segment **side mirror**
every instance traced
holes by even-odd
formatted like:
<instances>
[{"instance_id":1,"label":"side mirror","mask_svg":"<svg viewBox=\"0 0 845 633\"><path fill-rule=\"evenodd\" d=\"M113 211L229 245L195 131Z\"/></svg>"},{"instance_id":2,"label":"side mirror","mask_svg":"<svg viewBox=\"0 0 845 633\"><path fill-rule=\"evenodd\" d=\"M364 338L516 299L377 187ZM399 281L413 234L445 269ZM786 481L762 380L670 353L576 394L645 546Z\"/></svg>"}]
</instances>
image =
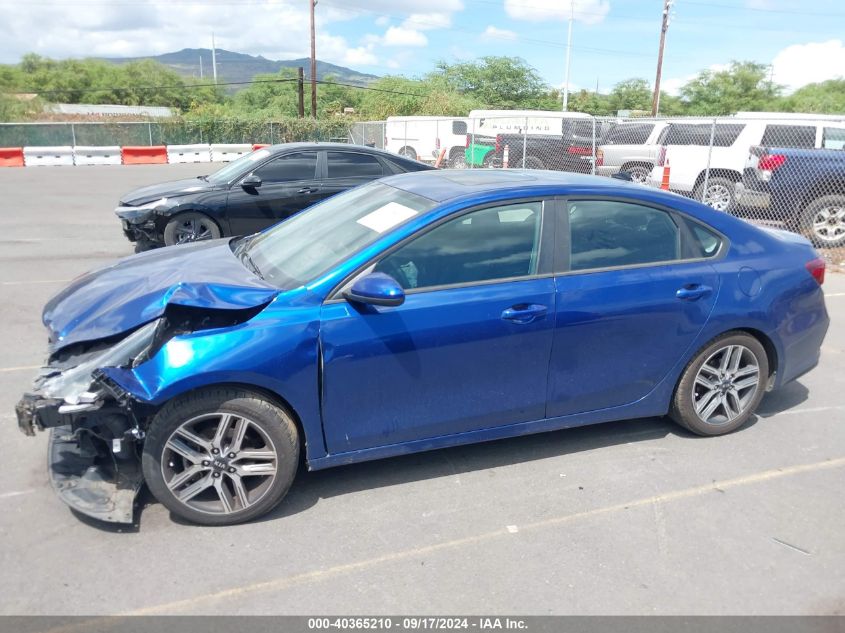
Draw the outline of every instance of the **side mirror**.
<instances>
[{"instance_id":1,"label":"side mirror","mask_svg":"<svg viewBox=\"0 0 845 633\"><path fill-rule=\"evenodd\" d=\"M386 274L376 272L359 278L349 289L343 292L343 296L347 301L372 305L393 307L401 305L405 299L404 290L394 278Z\"/></svg>"},{"instance_id":2,"label":"side mirror","mask_svg":"<svg viewBox=\"0 0 845 633\"><path fill-rule=\"evenodd\" d=\"M465 121L452 121L452 135L466 135L468 131L467 124Z\"/></svg>"},{"instance_id":3,"label":"side mirror","mask_svg":"<svg viewBox=\"0 0 845 633\"><path fill-rule=\"evenodd\" d=\"M262 182L261 178L254 174L248 174L240 183L242 188L257 188L261 186Z\"/></svg>"}]
</instances>

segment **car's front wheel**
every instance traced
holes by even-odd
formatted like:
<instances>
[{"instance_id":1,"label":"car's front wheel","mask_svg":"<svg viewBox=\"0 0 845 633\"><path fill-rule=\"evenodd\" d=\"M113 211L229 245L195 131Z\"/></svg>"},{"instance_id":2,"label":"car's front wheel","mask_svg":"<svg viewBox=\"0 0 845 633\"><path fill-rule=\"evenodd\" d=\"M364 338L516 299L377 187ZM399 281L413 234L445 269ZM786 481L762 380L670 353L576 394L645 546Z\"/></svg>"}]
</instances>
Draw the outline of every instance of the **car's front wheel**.
<instances>
[{"instance_id":1,"label":"car's front wheel","mask_svg":"<svg viewBox=\"0 0 845 633\"><path fill-rule=\"evenodd\" d=\"M294 479L299 464L299 442L297 428L292 418L285 410L258 394L236 389L221 388L201 391L169 403L154 417L147 434L142 461L144 477L153 495L173 513L189 521L205 525L230 525L250 520L266 513L281 501Z\"/></svg>"},{"instance_id":2,"label":"car's front wheel","mask_svg":"<svg viewBox=\"0 0 845 633\"><path fill-rule=\"evenodd\" d=\"M699 352L686 367L677 386L670 411L670 418L696 434L708 436L726 434L742 426L753 414L764 394L769 375L768 358L764 348L756 338L744 332L731 332L717 338Z\"/></svg>"},{"instance_id":3,"label":"car's front wheel","mask_svg":"<svg viewBox=\"0 0 845 633\"><path fill-rule=\"evenodd\" d=\"M694 193L695 199L710 207L720 211L726 212L733 207L734 201L735 182L729 178L721 177L712 177L708 179L706 190L703 182L696 188Z\"/></svg>"},{"instance_id":4,"label":"car's front wheel","mask_svg":"<svg viewBox=\"0 0 845 633\"><path fill-rule=\"evenodd\" d=\"M203 213L195 212L186 212L178 215L168 221L163 232L164 241L167 246L211 239L221 238L221 231L218 225L210 218Z\"/></svg>"}]
</instances>

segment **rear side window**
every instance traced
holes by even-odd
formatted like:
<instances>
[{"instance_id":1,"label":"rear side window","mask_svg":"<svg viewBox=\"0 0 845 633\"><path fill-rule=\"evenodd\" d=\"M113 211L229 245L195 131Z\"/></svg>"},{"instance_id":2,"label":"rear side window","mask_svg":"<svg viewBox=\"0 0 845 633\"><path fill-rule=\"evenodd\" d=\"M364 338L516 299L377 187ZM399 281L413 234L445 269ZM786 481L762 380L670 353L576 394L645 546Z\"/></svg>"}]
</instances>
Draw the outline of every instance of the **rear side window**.
<instances>
[{"instance_id":1,"label":"rear side window","mask_svg":"<svg viewBox=\"0 0 845 633\"><path fill-rule=\"evenodd\" d=\"M576 271L662 262L680 259L680 230L670 214L659 209L618 201L590 200L586 201L573 201L568 204L570 235L570 257L569 270Z\"/></svg>"},{"instance_id":2,"label":"rear side window","mask_svg":"<svg viewBox=\"0 0 845 633\"><path fill-rule=\"evenodd\" d=\"M722 240L720 236L696 222L688 221L687 224L689 228L690 239L686 240L684 251L685 257L694 258L707 258L715 256L721 248Z\"/></svg>"},{"instance_id":3,"label":"rear side window","mask_svg":"<svg viewBox=\"0 0 845 633\"><path fill-rule=\"evenodd\" d=\"M317 161L317 152L297 152L287 154L269 162L253 172L264 182L271 183L304 180L314 180Z\"/></svg>"},{"instance_id":4,"label":"rear side window","mask_svg":"<svg viewBox=\"0 0 845 633\"><path fill-rule=\"evenodd\" d=\"M686 145L709 146L712 132L714 147L729 147L735 142L745 126L744 124L716 124L714 131L711 123L703 124L670 124L664 133L662 144L667 145Z\"/></svg>"},{"instance_id":5,"label":"rear side window","mask_svg":"<svg viewBox=\"0 0 845 633\"><path fill-rule=\"evenodd\" d=\"M383 169L381 164L377 158L369 155L351 152L327 152L327 178L334 178L363 177L378 178L383 175Z\"/></svg>"},{"instance_id":6,"label":"rear side window","mask_svg":"<svg viewBox=\"0 0 845 633\"><path fill-rule=\"evenodd\" d=\"M790 148L802 148L811 149L815 147L816 128L812 126L778 125L767 125L761 140L761 145L768 146Z\"/></svg>"},{"instance_id":7,"label":"rear side window","mask_svg":"<svg viewBox=\"0 0 845 633\"><path fill-rule=\"evenodd\" d=\"M822 147L825 149L832 149L841 150L845 149L845 128L824 127L823 134Z\"/></svg>"},{"instance_id":8,"label":"rear side window","mask_svg":"<svg viewBox=\"0 0 845 633\"><path fill-rule=\"evenodd\" d=\"M645 144L654 127L654 124L634 124L630 125L619 125L609 132L605 141L608 144L633 145L638 145Z\"/></svg>"}]
</instances>

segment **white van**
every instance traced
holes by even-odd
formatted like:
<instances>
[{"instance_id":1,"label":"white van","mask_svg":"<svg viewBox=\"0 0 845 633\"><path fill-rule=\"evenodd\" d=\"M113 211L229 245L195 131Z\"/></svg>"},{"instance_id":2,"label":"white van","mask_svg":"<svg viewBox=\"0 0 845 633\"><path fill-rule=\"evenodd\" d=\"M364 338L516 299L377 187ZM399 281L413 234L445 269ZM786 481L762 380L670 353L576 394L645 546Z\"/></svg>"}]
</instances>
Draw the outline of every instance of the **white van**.
<instances>
[{"instance_id":1,"label":"white van","mask_svg":"<svg viewBox=\"0 0 845 633\"><path fill-rule=\"evenodd\" d=\"M741 180L751 146L759 145L794 148L821 148L823 126L831 120L811 115L813 119L800 119L793 117L781 117L777 119L726 117L715 119L688 119L671 121L663 131L658 141L659 148L656 164L647 180L647 185L660 187L665 163L670 167L669 186L671 190L691 195L696 199L718 210L726 211L735 204L735 185ZM704 184L709 158L710 169L705 192ZM714 147L709 147L712 134Z\"/></svg>"},{"instance_id":2,"label":"white van","mask_svg":"<svg viewBox=\"0 0 845 633\"><path fill-rule=\"evenodd\" d=\"M386 118L384 149L417 160L431 163L436 161L442 150L446 149L444 166L448 165L457 157L463 157L466 140L466 134L456 134L454 130L460 131L461 127L453 124L469 121L461 117L412 116L396 116Z\"/></svg>"},{"instance_id":3,"label":"white van","mask_svg":"<svg viewBox=\"0 0 845 633\"><path fill-rule=\"evenodd\" d=\"M592 134L592 117L586 114L574 112L531 110L474 110L469 113L469 133L479 136L494 137L499 134L527 133L529 135L561 135L563 131L563 120L582 121L581 125L573 129L573 134L579 136L588 136Z\"/></svg>"}]
</instances>

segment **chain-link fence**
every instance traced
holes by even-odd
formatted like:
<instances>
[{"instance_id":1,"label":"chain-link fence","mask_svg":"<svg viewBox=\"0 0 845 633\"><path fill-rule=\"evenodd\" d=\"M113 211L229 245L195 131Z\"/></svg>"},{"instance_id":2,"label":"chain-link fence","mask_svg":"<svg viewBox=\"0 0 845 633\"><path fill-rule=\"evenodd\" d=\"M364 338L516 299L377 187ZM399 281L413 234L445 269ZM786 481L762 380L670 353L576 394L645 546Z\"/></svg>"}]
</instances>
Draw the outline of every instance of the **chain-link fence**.
<instances>
[{"instance_id":1,"label":"chain-link fence","mask_svg":"<svg viewBox=\"0 0 845 633\"><path fill-rule=\"evenodd\" d=\"M845 262L845 117L769 114L714 118L636 119L598 118L576 113L535 112L506 115L472 113L466 118L398 117L381 121L354 124L350 140L453 168L516 168L560 170L624 178L648 186L664 188L700 201L714 208L750 220L805 234L836 265Z\"/></svg>"},{"instance_id":2,"label":"chain-link fence","mask_svg":"<svg viewBox=\"0 0 845 633\"><path fill-rule=\"evenodd\" d=\"M215 143L278 143L315 140L348 142L349 138L349 123L341 120L315 121L311 119L294 119L279 121L259 121L234 119L191 121L176 120L129 122L0 123L0 147L75 146L137 146Z\"/></svg>"}]
</instances>

